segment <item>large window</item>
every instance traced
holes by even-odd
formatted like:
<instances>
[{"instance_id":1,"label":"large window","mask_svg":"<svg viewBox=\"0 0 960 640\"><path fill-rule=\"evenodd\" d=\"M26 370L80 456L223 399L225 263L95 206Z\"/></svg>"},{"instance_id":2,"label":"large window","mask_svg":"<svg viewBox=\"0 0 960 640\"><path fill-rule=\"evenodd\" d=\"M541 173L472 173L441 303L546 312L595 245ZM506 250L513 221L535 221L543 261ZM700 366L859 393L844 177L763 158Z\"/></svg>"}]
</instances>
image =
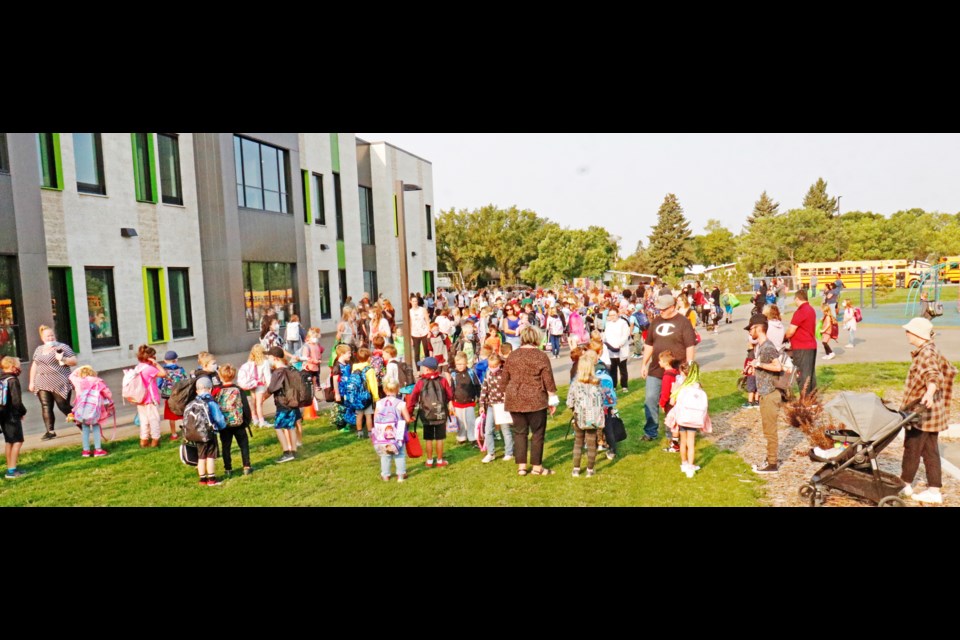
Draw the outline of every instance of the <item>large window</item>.
<instances>
[{"instance_id":1,"label":"large window","mask_svg":"<svg viewBox=\"0 0 960 640\"><path fill-rule=\"evenodd\" d=\"M323 189L323 176L320 174L313 174L311 188L312 211L315 222L319 225L326 225L325 210L325 205Z\"/></svg>"},{"instance_id":2,"label":"large window","mask_svg":"<svg viewBox=\"0 0 960 640\"><path fill-rule=\"evenodd\" d=\"M367 245L375 245L375 234L372 189L367 187L359 186L359 193L360 216L361 230L361 243Z\"/></svg>"},{"instance_id":3,"label":"large window","mask_svg":"<svg viewBox=\"0 0 960 640\"><path fill-rule=\"evenodd\" d=\"M170 304L173 334L174 339L193 336L192 313L190 294L188 269L182 268L168 268Z\"/></svg>"},{"instance_id":4,"label":"large window","mask_svg":"<svg viewBox=\"0 0 960 640\"><path fill-rule=\"evenodd\" d=\"M7 356L22 357L20 331L19 297L18 276L16 260L13 256L0 256L0 357Z\"/></svg>"},{"instance_id":5,"label":"large window","mask_svg":"<svg viewBox=\"0 0 960 640\"><path fill-rule=\"evenodd\" d=\"M165 287L163 270L158 268L144 268L144 285L148 338L148 343L156 343L168 341L168 337L165 326L166 308L166 303L164 299Z\"/></svg>"},{"instance_id":6,"label":"large window","mask_svg":"<svg viewBox=\"0 0 960 640\"><path fill-rule=\"evenodd\" d=\"M329 271L319 271L319 287L321 311L321 319L326 320L331 319L332 315L330 294Z\"/></svg>"},{"instance_id":7,"label":"large window","mask_svg":"<svg viewBox=\"0 0 960 640\"><path fill-rule=\"evenodd\" d=\"M10 169L6 133L0 133L0 172L9 172Z\"/></svg>"},{"instance_id":8,"label":"large window","mask_svg":"<svg viewBox=\"0 0 960 640\"><path fill-rule=\"evenodd\" d=\"M77 188L79 192L106 195L106 190L104 176L102 145L100 133L74 133L73 138L77 180Z\"/></svg>"},{"instance_id":9,"label":"large window","mask_svg":"<svg viewBox=\"0 0 960 640\"><path fill-rule=\"evenodd\" d=\"M160 160L160 175L162 202L166 204L183 205L180 168L178 136L171 134L158 134L158 141Z\"/></svg>"},{"instance_id":10,"label":"large window","mask_svg":"<svg viewBox=\"0 0 960 640\"><path fill-rule=\"evenodd\" d=\"M113 273L113 268L86 268L87 301L89 320L89 325L92 347L97 348L119 346L119 336L117 322L116 302Z\"/></svg>"},{"instance_id":11,"label":"large window","mask_svg":"<svg viewBox=\"0 0 960 640\"><path fill-rule=\"evenodd\" d=\"M260 330L260 320L271 309L283 326L290 315L298 312L296 303L294 282L295 266L287 263L275 263L243 262L245 316L248 331Z\"/></svg>"},{"instance_id":12,"label":"large window","mask_svg":"<svg viewBox=\"0 0 960 640\"><path fill-rule=\"evenodd\" d=\"M334 180L335 202L335 209L337 232L337 240L344 241L344 236L343 213L342 204L341 181L339 173L334 173L333 176Z\"/></svg>"},{"instance_id":13,"label":"large window","mask_svg":"<svg viewBox=\"0 0 960 640\"><path fill-rule=\"evenodd\" d=\"M156 203L155 188L154 150L151 133L132 133L135 183L137 201Z\"/></svg>"},{"instance_id":14,"label":"large window","mask_svg":"<svg viewBox=\"0 0 960 640\"><path fill-rule=\"evenodd\" d=\"M377 280L377 271L363 271L364 285L364 291L369 294L371 301L377 301L379 294Z\"/></svg>"},{"instance_id":15,"label":"large window","mask_svg":"<svg viewBox=\"0 0 960 640\"><path fill-rule=\"evenodd\" d=\"M39 173L41 180L41 187L55 189L63 189L60 157L59 134L55 133L37 133Z\"/></svg>"},{"instance_id":16,"label":"large window","mask_svg":"<svg viewBox=\"0 0 960 640\"><path fill-rule=\"evenodd\" d=\"M287 151L241 137L234 136L235 165L239 205L244 207L269 211L287 213L289 209L288 196L287 163Z\"/></svg>"},{"instance_id":17,"label":"large window","mask_svg":"<svg viewBox=\"0 0 960 640\"><path fill-rule=\"evenodd\" d=\"M426 205L425 209L426 213L426 221L427 239L430 240L434 237L433 236L432 213L430 205Z\"/></svg>"}]
</instances>

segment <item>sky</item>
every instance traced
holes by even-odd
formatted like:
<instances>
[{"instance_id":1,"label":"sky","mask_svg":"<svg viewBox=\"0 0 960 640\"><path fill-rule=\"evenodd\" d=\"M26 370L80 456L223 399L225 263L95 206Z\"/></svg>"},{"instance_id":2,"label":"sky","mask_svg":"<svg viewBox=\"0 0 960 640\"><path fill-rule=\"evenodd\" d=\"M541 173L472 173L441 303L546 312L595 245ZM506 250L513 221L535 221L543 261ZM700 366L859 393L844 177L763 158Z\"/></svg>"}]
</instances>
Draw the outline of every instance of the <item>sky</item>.
<instances>
[{"instance_id":1,"label":"sky","mask_svg":"<svg viewBox=\"0 0 960 640\"><path fill-rule=\"evenodd\" d=\"M580 229L597 223L621 238L621 253L628 256L642 238L645 247L659 207L667 193L676 194L694 233L699 235L711 217L738 233L764 188L786 210L800 207L804 195L819 176L827 181L830 196L840 196L841 212L857 210L888 214L915 206L929 211L960 212L960 134L666 134L639 134L357 133L364 141L384 140L432 162L435 209L474 209L488 204L529 209L564 226Z\"/></svg>"}]
</instances>

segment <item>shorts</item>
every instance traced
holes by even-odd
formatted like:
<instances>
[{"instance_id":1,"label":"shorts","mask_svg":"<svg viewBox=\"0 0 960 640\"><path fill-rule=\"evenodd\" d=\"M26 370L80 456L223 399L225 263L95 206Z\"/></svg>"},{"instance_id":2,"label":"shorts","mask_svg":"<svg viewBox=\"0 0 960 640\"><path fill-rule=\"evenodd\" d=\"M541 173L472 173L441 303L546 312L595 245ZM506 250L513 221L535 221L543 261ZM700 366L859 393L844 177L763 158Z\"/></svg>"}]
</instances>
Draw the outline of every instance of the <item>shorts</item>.
<instances>
[{"instance_id":1,"label":"shorts","mask_svg":"<svg viewBox=\"0 0 960 640\"><path fill-rule=\"evenodd\" d=\"M217 437L213 437L210 441L203 443L197 443L198 454L198 458L202 459L215 458L219 457L218 441Z\"/></svg>"},{"instance_id":2,"label":"shorts","mask_svg":"<svg viewBox=\"0 0 960 640\"><path fill-rule=\"evenodd\" d=\"M746 388L748 393L753 393L757 392L757 384L755 376L751 375L752 376L747 376L746 381Z\"/></svg>"},{"instance_id":3,"label":"shorts","mask_svg":"<svg viewBox=\"0 0 960 640\"><path fill-rule=\"evenodd\" d=\"M446 427L446 422L438 425L432 425L424 424L422 425L423 431L423 435L422 439L426 441L441 441L446 439L447 434Z\"/></svg>"},{"instance_id":4,"label":"shorts","mask_svg":"<svg viewBox=\"0 0 960 640\"><path fill-rule=\"evenodd\" d=\"M375 413L375 409L373 405L371 405L361 411L357 411L358 415L374 415Z\"/></svg>"},{"instance_id":5,"label":"shorts","mask_svg":"<svg viewBox=\"0 0 960 640\"><path fill-rule=\"evenodd\" d=\"M296 422L302 419L302 415L299 408L292 409L278 408L276 415L274 427L276 429L296 429Z\"/></svg>"},{"instance_id":6,"label":"shorts","mask_svg":"<svg viewBox=\"0 0 960 640\"><path fill-rule=\"evenodd\" d=\"M24 437L21 419L7 419L2 422L2 432L6 443L11 444L24 442Z\"/></svg>"},{"instance_id":7,"label":"shorts","mask_svg":"<svg viewBox=\"0 0 960 640\"><path fill-rule=\"evenodd\" d=\"M700 430L700 429L692 427L681 426L678 430L685 432L696 432Z\"/></svg>"},{"instance_id":8,"label":"shorts","mask_svg":"<svg viewBox=\"0 0 960 640\"><path fill-rule=\"evenodd\" d=\"M261 395L265 394L267 390L267 386L265 385L261 385L256 387L253 391L254 395Z\"/></svg>"},{"instance_id":9,"label":"shorts","mask_svg":"<svg viewBox=\"0 0 960 640\"><path fill-rule=\"evenodd\" d=\"M164 407L163 420L177 421L182 420L182 416L176 415L169 409L168 404L169 400L165 400Z\"/></svg>"}]
</instances>

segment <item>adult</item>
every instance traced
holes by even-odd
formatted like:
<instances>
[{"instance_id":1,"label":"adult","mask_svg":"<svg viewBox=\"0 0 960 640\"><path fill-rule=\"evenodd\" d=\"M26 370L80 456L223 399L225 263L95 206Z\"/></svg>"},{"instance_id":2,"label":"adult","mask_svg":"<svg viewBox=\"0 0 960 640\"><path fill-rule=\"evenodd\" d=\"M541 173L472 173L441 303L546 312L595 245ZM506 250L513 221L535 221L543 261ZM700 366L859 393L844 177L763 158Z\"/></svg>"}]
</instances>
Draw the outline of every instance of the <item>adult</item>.
<instances>
[{"instance_id":1,"label":"adult","mask_svg":"<svg viewBox=\"0 0 960 640\"><path fill-rule=\"evenodd\" d=\"M818 280L816 275L811 275L810 280L810 297L816 297L817 293L817 286Z\"/></svg>"},{"instance_id":2,"label":"adult","mask_svg":"<svg viewBox=\"0 0 960 640\"><path fill-rule=\"evenodd\" d=\"M721 293L719 286L715 285L710 294L711 302L714 312L713 317L713 330L715 334L717 332L720 319L721 301L720 303Z\"/></svg>"},{"instance_id":3,"label":"adult","mask_svg":"<svg viewBox=\"0 0 960 640\"><path fill-rule=\"evenodd\" d=\"M836 272L836 279L833 286L836 291L836 297L835 308L834 310L836 315L839 315L839 304L842 291L845 287L839 272Z\"/></svg>"},{"instance_id":4,"label":"adult","mask_svg":"<svg viewBox=\"0 0 960 640\"><path fill-rule=\"evenodd\" d=\"M671 295L661 295L657 301L657 307L660 311L660 315L652 320L646 338L640 377L646 380L645 401L645 423L643 441L653 441L658 437L660 408L659 403L661 393L664 370L659 364L660 354L664 351L669 351L683 362L693 362L695 357L696 333L689 320L678 313L676 299Z\"/></svg>"},{"instance_id":5,"label":"adult","mask_svg":"<svg viewBox=\"0 0 960 640\"><path fill-rule=\"evenodd\" d=\"M816 389L815 366L817 349L816 332L816 326L817 320L815 311L808 301L807 291L799 288L794 295L794 301L797 306L797 311L793 314L790 325L784 337L791 342L792 360L798 371L798 383L801 393L808 393Z\"/></svg>"},{"instance_id":6,"label":"adult","mask_svg":"<svg viewBox=\"0 0 960 640\"><path fill-rule=\"evenodd\" d=\"M705 327L709 326L710 307L706 296L701 285L698 281L695 291L693 292L694 298L694 304L700 319L701 324Z\"/></svg>"},{"instance_id":7,"label":"adult","mask_svg":"<svg viewBox=\"0 0 960 640\"><path fill-rule=\"evenodd\" d=\"M826 283L823 299L823 304L831 307L835 307L839 298L839 291L834 283Z\"/></svg>"},{"instance_id":8,"label":"adult","mask_svg":"<svg viewBox=\"0 0 960 640\"><path fill-rule=\"evenodd\" d=\"M942 504L943 500L940 491L942 484L941 462L938 446L938 434L947 429L952 396L952 389L957 370L938 350L933 340L934 335L932 323L927 319L915 318L903 326L910 345L916 348L911 354L912 362L906 379L902 410L919 403L916 410L920 415L920 424L905 432L901 479L906 483L900 495L908 496L919 502ZM927 491L914 494L912 484L922 458L927 478Z\"/></svg>"},{"instance_id":9,"label":"adult","mask_svg":"<svg viewBox=\"0 0 960 640\"><path fill-rule=\"evenodd\" d=\"M354 350L358 349L357 334L354 318L355 312L353 308L343 308L341 319L337 326L336 341L347 345ZM263 345L266 351L276 345Z\"/></svg>"},{"instance_id":10,"label":"adult","mask_svg":"<svg viewBox=\"0 0 960 640\"><path fill-rule=\"evenodd\" d=\"M384 299L382 302L382 315L387 321L389 326L391 337L396 327L396 312L392 304L389 299Z\"/></svg>"},{"instance_id":11,"label":"adult","mask_svg":"<svg viewBox=\"0 0 960 640\"><path fill-rule=\"evenodd\" d=\"M516 350L521 346L520 329L520 319L515 305L508 305L507 310L507 315L501 320L500 330L504 335L507 342Z\"/></svg>"},{"instance_id":12,"label":"adult","mask_svg":"<svg viewBox=\"0 0 960 640\"><path fill-rule=\"evenodd\" d=\"M33 355L30 372L29 391L37 395L40 404L46 432L41 439L48 440L56 437L54 405L66 416L71 414L71 396L73 388L69 378L71 367L77 365L77 356L70 346L57 341L54 329L42 324L39 328L39 335L43 344L37 347Z\"/></svg>"},{"instance_id":13,"label":"adult","mask_svg":"<svg viewBox=\"0 0 960 640\"><path fill-rule=\"evenodd\" d=\"M413 295L409 299L410 309L411 326L409 332L413 349L413 361L418 362L421 357L425 357L428 353L428 337L430 333L430 321L427 309L421 305L419 296Z\"/></svg>"},{"instance_id":14,"label":"adult","mask_svg":"<svg viewBox=\"0 0 960 640\"><path fill-rule=\"evenodd\" d=\"M768 292L768 287L765 280L761 280L754 299L754 308L753 315L762 315L762 310L766 303L766 299Z\"/></svg>"},{"instance_id":15,"label":"adult","mask_svg":"<svg viewBox=\"0 0 960 640\"><path fill-rule=\"evenodd\" d=\"M375 337L380 336L384 338L386 344L392 344L392 332L388 320L383 317L383 312L379 303L373 305L369 314L369 327L368 334L371 344Z\"/></svg>"},{"instance_id":16,"label":"adult","mask_svg":"<svg viewBox=\"0 0 960 640\"><path fill-rule=\"evenodd\" d=\"M616 308L611 308L608 313L603 336L603 340L609 354L610 362L610 371L614 389L616 389L619 378L621 386L621 394L629 393L628 384L628 367L629 353L626 348L631 334L630 325L620 317L619 312Z\"/></svg>"},{"instance_id":17,"label":"adult","mask_svg":"<svg viewBox=\"0 0 960 640\"><path fill-rule=\"evenodd\" d=\"M932 321L935 316L931 312L931 306L929 301L927 292L923 291L920 295L920 300L918 310L919 317Z\"/></svg>"},{"instance_id":18,"label":"adult","mask_svg":"<svg viewBox=\"0 0 960 640\"><path fill-rule=\"evenodd\" d=\"M428 292L424 300L424 305L430 319L432 319L434 314L435 302L434 297L432 292Z\"/></svg>"},{"instance_id":19,"label":"adult","mask_svg":"<svg viewBox=\"0 0 960 640\"><path fill-rule=\"evenodd\" d=\"M767 335L768 321L765 315L755 315L750 320L746 329L753 340L757 342L753 363L761 418L762 429L766 442L767 453L765 463L752 465L753 471L759 474L771 474L779 471L779 448L777 426L777 419L782 399L781 393L775 386L776 376L781 375L782 367L779 358L778 350ZM768 309L777 309L776 305L769 305Z\"/></svg>"},{"instance_id":20,"label":"adult","mask_svg":"<svg viewBox=\"0 0 960 640\"><path fill-rule=\"evenodd\" d=\"M553 415L559 402L550 360L546 353L539 349L540 333L538 329L527 326L520 335L521 347L512 352L503 365L503 387L505 391L505 409L511 413L516 458L520 477L527 475L527 448L528 430L532 435L532 444L530 452L531 475L552 475L553 471L542 466L542 461L548 410Z\"/></svg>"}]
</instances>

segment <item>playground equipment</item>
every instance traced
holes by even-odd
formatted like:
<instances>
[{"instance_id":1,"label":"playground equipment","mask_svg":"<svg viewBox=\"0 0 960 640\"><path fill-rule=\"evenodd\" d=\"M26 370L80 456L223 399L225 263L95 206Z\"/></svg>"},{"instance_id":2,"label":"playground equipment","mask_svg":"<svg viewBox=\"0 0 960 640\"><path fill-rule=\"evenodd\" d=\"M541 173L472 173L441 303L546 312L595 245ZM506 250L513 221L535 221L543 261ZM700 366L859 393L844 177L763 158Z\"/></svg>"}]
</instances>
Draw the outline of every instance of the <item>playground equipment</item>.
<instances>
[{"instance_id":1,"label":"playground equipment","mask_svg":"<svg viewBox=\"0 0 960 640\"><path fill-rule=\"evenodd\" d=\"M932 303L940 301L941 287L943 283L949 281L945 276L952 270L957 269L960 263L956 262L942 262L931 266L922 272L920 279L912 282L909 288L905 310L905 317L913 317L916 313L919 300L925 286L930 286L933 290L933 296L928 300Z\"/></svg>"}]
</instances>

